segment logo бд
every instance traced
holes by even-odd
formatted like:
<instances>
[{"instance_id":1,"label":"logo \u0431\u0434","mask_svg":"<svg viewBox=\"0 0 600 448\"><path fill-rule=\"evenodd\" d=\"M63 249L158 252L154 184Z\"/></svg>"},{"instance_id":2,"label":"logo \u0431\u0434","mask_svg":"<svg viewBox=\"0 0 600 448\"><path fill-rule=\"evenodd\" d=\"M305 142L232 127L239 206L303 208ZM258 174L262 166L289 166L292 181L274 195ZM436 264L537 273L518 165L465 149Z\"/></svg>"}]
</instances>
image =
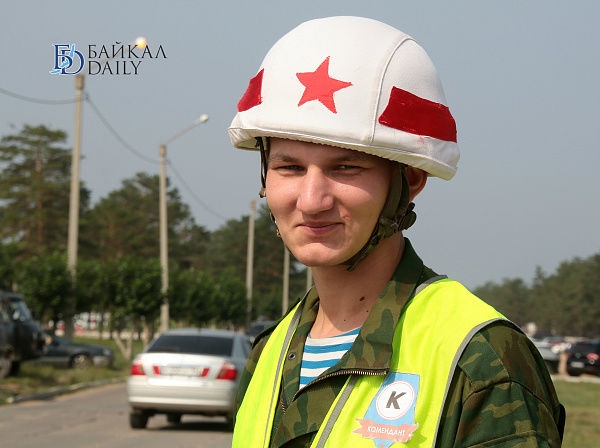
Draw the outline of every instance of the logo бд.
<instances>
[{"instance_id":1,"label":"logo \u0431\u0434","mask_svg":"<svg viewBox=\"0 0 600 448\"><path fill-rule=\"evenodd\" d=\"M49 72L50 74L73 75L77 74L84 68L85 62L83 54L75 49L76 48L75 44L55 44L54 68Z\"/></svg>"}]
</instances>

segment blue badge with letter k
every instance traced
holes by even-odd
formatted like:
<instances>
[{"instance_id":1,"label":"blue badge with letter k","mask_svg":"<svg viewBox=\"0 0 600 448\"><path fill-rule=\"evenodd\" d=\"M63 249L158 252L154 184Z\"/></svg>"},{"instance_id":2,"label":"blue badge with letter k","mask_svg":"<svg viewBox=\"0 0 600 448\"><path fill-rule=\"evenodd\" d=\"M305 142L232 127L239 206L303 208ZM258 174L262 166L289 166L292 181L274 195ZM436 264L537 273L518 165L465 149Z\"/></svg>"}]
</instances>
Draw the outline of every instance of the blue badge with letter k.
<instances>
[{"instance_id":1,"label":"blue badge with letter k","mask_svg":"<svg viewBox=\"0 0 600 448\"><path fill-rule=\"evenodd\" d=\"M419 389L419 375L396 372L389 372L376 395L373 399L364 417L357 420L362 426L353 432L359 434L363 437L372 439L377 448L388 448L395 442L407 443L419 425L414 421L416 401Z\"/></svg>"}]
</instances>

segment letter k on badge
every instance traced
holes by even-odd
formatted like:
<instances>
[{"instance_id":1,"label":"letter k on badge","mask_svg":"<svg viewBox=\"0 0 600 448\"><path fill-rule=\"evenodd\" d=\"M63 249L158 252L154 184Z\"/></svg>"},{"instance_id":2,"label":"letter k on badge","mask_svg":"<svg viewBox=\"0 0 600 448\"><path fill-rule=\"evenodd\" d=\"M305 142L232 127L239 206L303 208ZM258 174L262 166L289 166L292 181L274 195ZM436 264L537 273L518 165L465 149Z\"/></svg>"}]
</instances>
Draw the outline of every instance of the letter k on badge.
<instances>
[{"instance_id":1,"label":"letter k on badge","mask_svg":"<svg viewBox=\"0 0 600 448\"><path fill-rule=\"evenodd\" d=\"M396 442L406 443L410 439L414 431L419 427L414 421L415 408L419 387L419 375L394 372L390 372L372 401L363 419L357 419L361 426L355 432L363 437L372 439L378 448L387 448Z\"/></svg>"}]
</instances>

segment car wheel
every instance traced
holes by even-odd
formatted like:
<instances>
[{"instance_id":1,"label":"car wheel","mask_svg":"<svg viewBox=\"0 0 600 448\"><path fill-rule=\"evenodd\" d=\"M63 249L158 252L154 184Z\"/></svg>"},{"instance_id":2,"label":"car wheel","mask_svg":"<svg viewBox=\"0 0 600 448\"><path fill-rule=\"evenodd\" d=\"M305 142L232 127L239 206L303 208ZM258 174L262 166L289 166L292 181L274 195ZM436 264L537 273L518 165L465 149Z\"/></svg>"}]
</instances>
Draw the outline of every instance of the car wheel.
<instances>
[{"instance_id":1,"label":"car wheel","mask_svg":"<svg viewBox=\"0 0 600 448\"><path fill-rule=\"evenodd\" d=\"M180 423L182 418L182 414L174 413L169 413L166 415L168 423L173 424L178 424Z\"/></svg>"},{"instance_id":2,"label":"car wheel","mask_svg":"<svg viewBox=\"0 0 600 448\"><path fill-rule=\"evenodd\" d=\"M148 415L144 413L136 412L131 412L130 415L129 419L130 427L133 429L142 429L146 428L148 420Z\"/></svg>"},{"instance_id":3,"label":"car wheel","mask_svg":"<svg viewBox=\"0 0 600 448\"><path fill-rule=\"evenodd\" d=\"M228 430L233 431L234 425L234 419L233 414L229 414L225 416L226 418L226 426Z\"/></svg>"},{"instance_id":4,"label":"car wheel","mask_svg":"<svg viewBox=\"0 0 600 448\"><path fill-rule=\"evenodd\" d=\"M9 374L11 376L16 376L18 375L20 371L21 363L20 361L12 361Z\"/></svg>"},{"instance_id":5,"label":"car wheel","mask_svg":"<svg viewBox=\"0 0 600 448\"><path fill-rule=\"evenodd\" d=\"M10 375L12 368L12 363L10 357L6 357L2 356L4 357L0 357L0 379L6 378Z\"/></svg>"},{"instance_id":6,"label":"car wheel","mask_svg":"<svg viewBox=\"0 0 600 448\"><path fill-rule=\"evenodd\" d=\"M88 355L84 354L76 354L71 360L71 367L77 369L86 369L92 366L92 362L91 358Z\"/></svg>"}]
</instances>

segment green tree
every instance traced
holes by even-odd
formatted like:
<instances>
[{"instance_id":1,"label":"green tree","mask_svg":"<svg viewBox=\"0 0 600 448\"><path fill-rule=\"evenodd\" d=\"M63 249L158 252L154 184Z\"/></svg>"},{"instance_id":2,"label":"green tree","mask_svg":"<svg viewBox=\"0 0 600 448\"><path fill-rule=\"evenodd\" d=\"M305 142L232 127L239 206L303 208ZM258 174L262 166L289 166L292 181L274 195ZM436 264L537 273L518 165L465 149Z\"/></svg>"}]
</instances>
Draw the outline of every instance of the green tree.
<instances>
[{"instance_id":1,"label":"green tree","mask_svg":"<svg viewBox=\"0 0 600 448\"><path fill-rule=\"evenodd\" d=\"M230 219L222 226L211 234L206 255L207 264L206 269L211 273L216 273L221 272L226 269L231 267L233 275L240 279L245 279L247 258L248 230L248 216L245 216L238 220Z\"/></svg>"},{"instance_id":2,"label":"green tree","mask_svg":"<svg viewBox=\"0 0 600 448\"><path fill-rule=\"evenodd\" d=\"M545 274L538 265L536 269L531 293L532 307L535 311L531 318L531 322L535 323L538 333L550 334L557 333L562 333L563 330L560 321L564 321L561 316L564 311L562 308L561 292L554 289L555 280Z\"/></svg>"},{"instance_id":3,"label":"green tree","mask_svg":"<svg viewBox=\"0 0 600 448\"><path fill-rule=\"evenodd\" d=\"M63 146L66 140L66 132L59 130L52 130L42 125L36 127L25 125L19 134L4 136L0 141L0 237L1 241L12 241L16 243L18 252L16 256L21 259L47 251L65 250L67 238L70 183L70 151ZM80 205L82 213L86 211L89 201L89 191L82 187L80 194L81 200Z\"/></svg>"},{"instance_id":4,"label":"green tree","mask_svg":"<svg viewBox=\"0 0 600 448\"><path fill-rule=\"evenodd\" d=\"M169 292L169 298L170 316L182 326L204 326L212 324L221 327L238 327L244 325L246 314L246 291L245 284L235 276L230 268L214 277L205 271L192 269L182 270L178 269L172 275Z\"/></svg>"},{"instance_id":5,"label":"green tree","mask_svg":"<svg viewBox=\"0 0 600 448\"><path fill-rule=\"evenodd\" d=\"M555 273L547 276L538 266L531 287L527 287L521 278L505 280L500 284L489 282L475 290L475 293L494 306L512 320L521 325L531 322L535 324L538 333L593 337L599 335L598 324L600 320L600 282L598 274L600 270L600 253L585 259L577 258L561 263Z\"/></svg>"},{"instance_id":6,"label":"green tree","mask_svg":"<svg viewBox=\"0 0 600 448\"><path fill-rule=\"evenodd\" d=\"M583 336L598 336L598 324L600 317L600 284L598 280L598 273L600 269L600 253L586 259L576 258L570 261L566 261L560 264L555 274L547 277L543 283L537 287L536 297L539 308L544 310L540 317L543 328L550 332Z\"/></svg>"},{"instance_id":7,"label":"green tree","mask_svg":"<svg viewBox=\"0 0 600 448\"><path fill-rule=\"evenodd\" d=\"M96 312L100 314L101 318L97 325L101 336L105 328L106 324L111 324L115 322L104 322L104 314L112 315L115 310L115 297L117 296L119 285L119 267L120 259L115 258L104 262L96 260L82 260L78 265L78 270L76 287L79 307L81 312Z\"/></svg>"},{"instance_id":8,"label":"green tree","mask_svg":"<svg viewBox=\"0 0 600 448\"><path fill-rule=\"evenodd\" d=\"M161 301L160 292L160 266L158 260L152 259L145 259L135 256L125 256L110 261L111 266L108 277L102 283L110 294L108 306L111 317L111 330L115 330L117 334L115 341L126 358L130 359L132 347L133 332L140 332L145 329L146 342L154 336L155 323L159 315ZM120 332L125 329L129 329L128 345L124 346L120 338Z\"/></svg>"},{"instance_id":9,"label":"green tree","mask_svg":"<svg viewBox=\"0 0 600 448\"><path fill-rule=\"evenodd\" d=\"M18 273L19 292L24 295L31 310L45 323L51 320L56 324L59 320L68 318L65 313L67 302L72 296L71 278L66 266L66 256L64 252L56 251L50 254L42 255L34 255L20 263Z\"/></svg>"},{"instance_id":10,"label":"green tree","mask_svg":"<svg viewBox=\"0 0 600 448\"><path fill-rule=\"evenodd\" d=\"M88 225L82 234L89 247L89 257L104 260L127 255L135 255L139 257L159 259L159 189L158 176L145 173L137 173L134 177L123 181L120 189L111 192L97 203L88 215ZM187 205L182 202L179 192L175 189L169 189L167 193L169 258L176 263L185 266L194 265L195 260L202 255L204 245L208 238L208 232L196 225Z\"/></svg>"},{"instance_id":11,"label":"green tree","mask_svg":"<svg viewBox=\"0 0 600 448\"><path fill-rule=\"evenodd\" d=\"M493 306L511 320L519 325L523 325L529 321L532 313L529 287L519 278L504 279L500 285L493 282L489 282L475 290L474 293L488 303Z\"/></svg>"},{"instance_id":12,"label":"green tree","mask_svg":"<svg viewBox=\"0 0 600 448\"><path fill-rule=\"evenodd\" d=\"M226 326L241 326L245 323L246 315L246 290L245 283L233 275L229 270L226 270L216 277L214 284L213 302L217 305L217 311L216 318L218 322Z\"/></svg>"},{"instance_id":13,"label":"green tree","mask_svg":"<svg viewBox=\"0 0 600 448\"><path fill-rule=\"evenodd\" d=\"M132 316L136 318L144 319L146 323L152 325L159 315L161 301L160 292L160 284L161 268L158 260L154 259L145 259L135 256L127 256L119 258L116 297L116 304L124 316Z\"/></svg>"},{"instance_id":14,"label":"green tree","mask_svg":"<svg viewBox=\"0 0 600 448\"><path fill-rule=\"evenodd\" d=\"M161 269L157 259L145 259L135 256L123 256L102 262L94 260L87 260L80 262L78 270L78 279L76 287L78 297L77 312L90 311L98 312L103 317L107 312L110 316L110 338L114 336L113 332L117 331L115 341L126 359L130 359L132 347L132 336L128 337L129 342L126 347L120 339L120 332L125 329L130 329L129 336L135 332L139 334L144 330L145 344L153 337L161 303L160 286L160 277ZM99 330L102 332L106 323L102 319L99 323Z\"/></svg>"},{"instance_id":15,"label":"green tree","mask_svg":"<svg viewBox=\"0 0 600 448\"><path fill-rule=\"evenodd\" d=\"M204 326L215 320L219 312L219 305L216 301L214 292L215 288L215 282L210 274L204 271L200 271L193 269L188 269L184 270L176 268L171 274L171 278L169 292L169 305L170 317L184 326Z\"/></svg>"},{"instance_id":16,"label":"green tree","mask_svg":"<svg viewBox=\"0 0 600 448\"><path fill-rule=\"evenodd\" d=\"M277 236L276 227L270 216L270 212L266 204L262 204L257 210L255 221L253 289L252 293L253 307L252 319L262 316L269 318L278 318L281 314L281 304L283 277L284 246L282 240ZM249 216L245 216L238 220L230 220L223 226L212 233L211 238L205 258L211 262L207 267L214 276L228 269L239 280L245 282L247 261L248 227ZM292 255L290 265L290 302L294 301L305 293L305 268L298 263Z\"/></svg>"},{"instance_id":17,"label":"green tree","mask_svg":"<svg viewBox=\"0 0 600 448\"><path fill-rule=\"evenodd\" d=\"M15 275L16 275L15 257L16 251L16 244L12 243L4 244L0 243L0 290L11 291L13 286L16 281Z\"/></svg>"}]
</instances>

